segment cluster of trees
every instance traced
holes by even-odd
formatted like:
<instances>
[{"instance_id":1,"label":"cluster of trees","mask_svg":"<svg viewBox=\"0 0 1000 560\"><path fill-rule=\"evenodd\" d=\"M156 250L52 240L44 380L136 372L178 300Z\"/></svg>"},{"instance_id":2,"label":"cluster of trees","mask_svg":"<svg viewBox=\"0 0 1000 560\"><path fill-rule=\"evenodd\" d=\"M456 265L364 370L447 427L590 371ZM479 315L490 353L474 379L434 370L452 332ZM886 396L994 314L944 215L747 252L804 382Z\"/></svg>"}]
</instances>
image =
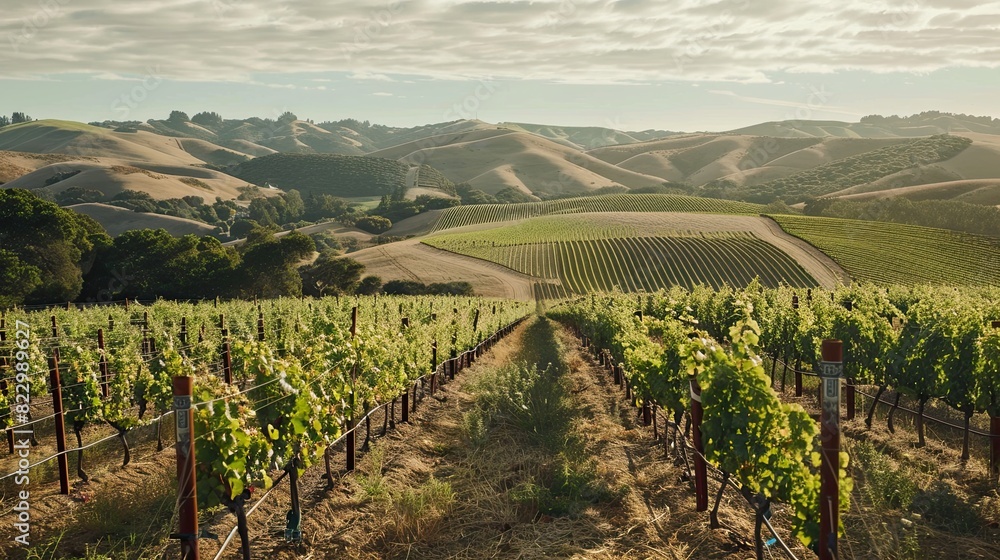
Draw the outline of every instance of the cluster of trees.
<instances>
[{"instance_id":1,"label":"cluster of trees","mask_svg":"<svg viewBox=\"0 0 1000 560\"><path fill-rule=\"evenodd\" d=\"M0 306L8 306L22 302L60 301L75 298L83 287L85 273L92 265L99 248L111 242L101 225L89 217L61 208L22 189L0 189Z\"/></svg>"},{"instance_id":2,"label":"cluster of trees","mask_svg":"<svg viewBox=\"0 0 1000 560\"><path fill-rule=\"evenodd\" d=\"M32 122L34 119L22 112L13 112L9 118L5 115L0 115L0 127L28 122Z\"/></svg>"},{"instance_id":3,"label":"cluster of trees","mask_svg":"<svg viewBox=\"0 0 1000 560\"><path fill-rule=\"evenodd\" d=\"M229 248L213 237L173 237L164 230L135 230L126 232L112 239L97 222L88 217L62 208L23 189L5 189L0 194L0 306L68 301L106 301L124 298L164 298L187 299L226 297L321 295L379 290L381 283L377 277L359 278L363 267L350 259L339 258L333 250L325 250L313 264L302 265L315 254L316 245L310 237L294 231L277 237L277 228L256 227L249 232L245 244Z\"/></svg>"},{"instance_id":4,"label":"cluster of trees","mask_svg":"<svg viewBox=\"0 0 1000 560\"><path fill-rule=\"evenodd\" d=\"M207 204L201 196L190 196L161 200L155 199L147 193L139 191L124 190L110 199L108 204L139 212L154 213L195 220L219 227L224 232L243 210L233 200L223 200L218 196L213 204ZM75 199L87 202L96 202L100 200L91 200L96 195L96 191L81 189L73 186L56 196L57 202L64 205L73 204Z\"/></svg>"},{"instance_id":5,"label":"cluster of trees","mask_svg":"<svg viewBox=\"0 0 1000 560\"><path fill-rule=\"evenodd\" d=\"M897 197L893 198L865 201L847 201L835 199L811 199L805 204L804 213L808 215L890 222L954 230L968 233L1000 237L1000 208L947 200L912 201L906 198Z\"/></svg>"},{"instance_id":6,"label":"cluster of trees","mask_svg":"<svg viewBox=\"0 0 1000 560\"><path fill-rule=\"evenodd\" d=\"M470 296L474 294L473 289L470 283L462 281L442 283L436 283L426 284L414 281L402 280L395 280L387 282L382 288L382 290L385 294L394 295L449 295Z\"/></svg>"}]
</instances>

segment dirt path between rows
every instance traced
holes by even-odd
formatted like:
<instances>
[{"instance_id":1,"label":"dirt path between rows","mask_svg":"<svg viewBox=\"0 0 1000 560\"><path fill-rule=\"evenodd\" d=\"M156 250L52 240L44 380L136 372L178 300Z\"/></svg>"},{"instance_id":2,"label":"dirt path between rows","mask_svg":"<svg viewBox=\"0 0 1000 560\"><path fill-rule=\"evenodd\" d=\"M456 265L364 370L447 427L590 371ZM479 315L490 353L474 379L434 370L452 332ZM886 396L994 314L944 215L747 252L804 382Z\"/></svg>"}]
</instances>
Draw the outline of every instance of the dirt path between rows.
<instances>
[{"instance_id":1,"label":"dirt path between rows","mask_svg":"<svg viewBox=\"0 0 1000 560\"><path fill-rule=\"evenodd\" d=\"M280 535L288 502L287 486L278 488L250 521L254 556L276 560L299 558L453 558L458 559L501 558L744 558L751 554L749 515L741 510L729 516L729 499L724 500L723 520L731 529L709 531L707 514L695 512L694 496L689 483L681 480L683 468L665 458L662 444L653 442L650 429L638 426L636 409L624 408L620 392L597 364L579 351L577 340L559 325L536 318L526 323L432 398L427 398L414 419L378 439L360 460L357 472L341 477L331 489L321 477L322 465L310 469L302 480L304 543L298 546L282 542ZM550 424L565 424L566 432L550 439L544 429L526 432L508 421L480 432L483 442L470 437L475 416L492 377L514 361L532 359L532 347L545 345L547 336L558 346L564 371L558 378L558 416ZM552 487L557 504L568 504L566 512L545 511L525 495ZM577 484L581 495L561 496L549 479L566 470L564 485ZM239 558L231 547L224 558ZM414 512L416 502L428 507Z\"/></svg>"}]
</instances>

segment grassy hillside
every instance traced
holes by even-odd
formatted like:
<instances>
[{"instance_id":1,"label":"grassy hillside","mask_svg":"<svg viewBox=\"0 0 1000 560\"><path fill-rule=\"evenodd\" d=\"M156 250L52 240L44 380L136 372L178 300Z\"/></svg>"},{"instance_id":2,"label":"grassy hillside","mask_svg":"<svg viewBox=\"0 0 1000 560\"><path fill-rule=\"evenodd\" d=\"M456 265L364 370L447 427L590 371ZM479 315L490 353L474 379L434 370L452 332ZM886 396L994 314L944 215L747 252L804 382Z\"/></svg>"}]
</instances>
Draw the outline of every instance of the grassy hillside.
<instances>
[{"instance_id":1,"label":"grassy hillside","mask_svg":"<svg viewBox=\"0 0 1000 560\"><path fill-rule=\"evenodd\" d=\"M621 194L574 198L532 203L470 205L451 208L444 211L433 228L434 231L477 224L517 220L553 214L604 212L701 212L723 214L760 214L764 207L755 204L677 195L640 194L636 195Z\"/></svg>"},{"instance_id":2,"label":"grassy hillside","mask_svg":"<svg viewBox=\"0 0 1000 560\"><path fill-rule=\"evenodd\" d=\"M304 192L324 193L340 197L376 196L390 194L405 185L407 165L388 159L363 156L349 156L330 154L273 154L248 161L228 169L230 174L245 181L262 186L268 183L284 190L297 189Z\"/></svg>"},{"instance_id":3,"label":"grassy hillside","mask_svg":"<svg viewBox=\"0 0 1000 560\"><path fill-rule=\"evenodd\" d=\"M508 187L528 194L577 194L615 185L633 188L656 186L665 182L660 178L631 171L600 160L567 145L526 132L492 129L440 136L377 152L376 155L398 159L404 163L432 165L454 183L468 183L475 188L493 194Z\"/></svg>"},{"instance_id":4,"label":"grassy hillside","mask_svg":"<svg viewBox=\"0 0 1000 560\"><path fill-rule=\"evenodd\" d=\"M533 219L514 225L476 232L443 234L426 239L424 243L440 249L493 262L538 279L544 284L557 284L570 293L583 293L620 289L626 291L652 291L676 285L692 288L700 283L718 288L723 285L744 286L758 277L764 285L776 286L782 283L803 287L814 287L818 284L801 266L785 253L747 232L650 231L620 223L606 224L596 217L568 216L552 216Z\"/></svg>"},{"instance_id":5,"label":"grassy hillside","mask_svg":"<svg viewBox=\"0 0 1000 560\"><path fill-rule=\"evenodd\" d=\"M929 111L904 117L872 115L864 117L859 122L795 120L763 123L732 131L735 134L749 134L782 137L832 137L855 138L910 138L958 132L974 132L990 134L1000 134L1000 119L962 114L943 113L938 111Z\"/></svg>"},{"instance_id":6,"label":"grassy hillside","mask_svg":"<svg viewBox=\"0 0 1000 560\"><path fill-rule=\"evenodd\" d=\"M593 149L606 146L628 144L666 137L677 133L667 131L653 130L648 130L640 132L626 132L603 127L574 127L524 123L502 122L496 126L512 130L527 132L538 135L581 150Z\"/></svg>"},{"instance_id":7,"label":"grassy hillside","mask_svg":"<svg viewBox=\"0 0 1000 560\"><path fill-rule=\"evenodd\" d=\"M736 196L755 201L769 201L777 198L790 202L798 202L809 196L820 196L863 184L870 183L914 166L925 165L949 159L959 154L973 142L969 138L947 135L940 135L886 147L826 164L791 176L738 190Z\"/></svg>"},{"instance_id":8,"label":"grassy hillside","mask_svg":"<svg viewBox=\"0 0 1000 560\"><path fill-rule=\"evenodd\" d=\"M856 279L888 284L894 283L911 285L921 283L988 285L1000 285L1000 242L992 238L958 233L946 230L892 223L816 217L775 215L773 219L787 232L813 245L831 257Z\"/></svg>"}]
</instances>

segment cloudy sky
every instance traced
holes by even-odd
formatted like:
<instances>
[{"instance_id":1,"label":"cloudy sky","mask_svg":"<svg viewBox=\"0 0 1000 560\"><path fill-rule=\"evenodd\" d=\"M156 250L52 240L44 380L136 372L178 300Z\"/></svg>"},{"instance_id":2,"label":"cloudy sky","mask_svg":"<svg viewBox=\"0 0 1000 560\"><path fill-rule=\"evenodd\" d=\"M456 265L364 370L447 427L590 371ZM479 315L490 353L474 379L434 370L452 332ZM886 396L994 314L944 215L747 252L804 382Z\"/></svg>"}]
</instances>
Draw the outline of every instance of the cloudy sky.
<instances>
[{"instance_id":1,"label":"cloudy sky","mask_svg":"<svg viewBox=\"0 0 1000 560\"><path fill-rule=\"evenodd\" d=\"M719 0L538 0L532 1L392 0L5 0L0 16L0 112L23 111L35 117L89 121L164 118L172 108L193 113L209 109L228 117L275 117L286 110L319 121L351 117L386 124L407 126L460 118L573 125L610 126L623 129L724 130L769 120L796 119L856 120L866 114L908 114L930 109L1000 117L1000 2L965 0Z\"/></svg>"}]
</instances>

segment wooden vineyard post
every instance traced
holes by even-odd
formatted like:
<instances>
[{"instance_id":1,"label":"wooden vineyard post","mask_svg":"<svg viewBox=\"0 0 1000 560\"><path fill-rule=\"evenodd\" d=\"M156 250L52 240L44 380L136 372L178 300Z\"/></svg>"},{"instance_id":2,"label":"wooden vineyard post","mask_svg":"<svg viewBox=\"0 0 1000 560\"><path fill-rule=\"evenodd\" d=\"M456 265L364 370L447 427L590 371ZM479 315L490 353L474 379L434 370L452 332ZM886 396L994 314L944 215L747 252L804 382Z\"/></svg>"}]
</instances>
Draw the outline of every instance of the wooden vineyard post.
<instances>
[{"instance_id":1,"label":"wooden vineyard post","mask_svg":"<svg viewBox=\"0 0 1000 560\"><path fill-rule=\"evenodd\" d=\"M704 448L701 435L701 425L703 414L701 399L701 388L694 376L689 376L689 382L691 397L691 415L693 444L696 452L694 458L696 502L696 512L708 511L707 465L704 456Z\"/></svg>"},{"instance_id":2,"label":"wooden vineyard post","mask_svg":"<svg viewBox=\"0 0 1000 560\"><path fill-rule=\"evenodd\" d=\"M182 346L188 346L188 336L187 321L186 317L182 317L181 321L179 338Z\"/></svg>"},{"instance_id":3,"label":"wooden vineyard post","mask_svg":"<svg viewBox=\"0 0 1000 560\"><path fill-rule=\"evenodd\" d=\"M193 378L186 376L176 376L172 378L176 433L176 447L178 487L179 533L171 536L180 540L182 560L197 560L199 556L198 547L198 517L196 471L196 461L194 448L193 425L194 412L192 406Z\"/></svg>"},{"instance_id":4,"label":"wooden vineyard post","mask_svg":"<svg viewBox=\"0 0 1000 560\"><path fill-rule=\"evenodd\" d=\"M432 343L432 363L431 363L433 375L436 379L438 366L437 347L437 342L435 339Z\"/></svg>"},{"instance_id":5,"label":"wooden vineyard post","mask_svg":"<svg viewBox=\"0 0 1000 560\"><path fill-rule=\"evenodd\" d=\"M355 363L351 373L351 417L348 421L347 427L348 431L346 439L346 468L349 472L355 470L356 460L356 434L354 429L356 424L354 417L356 413L356 392L355 388L357 372L357 367ZM354 306L352 310L351 327L350 331L352 342L356 335L358 306Z\"/></svg>"},{"instance_id":6,"label":"wooden vineyard post","mask_svg":"<svg viewBox=\"0 0 1000 560\"><path fill-rule=\"evenodd\" d=\"M1000 471L1000 416L991 416L990 421L991 430L990 433L990 467L991 479L995 482ZM993 329L1000 329L1000 321L992 321L991 325Z\"/></svg>"},{"instance_id":7,"label":"wooden vineyard post","mask_svg":"<svg viewBox=\"0 0 1000 560\"><path fill-rule=\"evenodd\" d=\"M109 370L105 346L104 333L103 329L98 329L98 347L100 352L99 367L102 395L104 399L109 399Z\"/></svg>"},{"instance_id":8,"label":"wooden vineyard post","mask_svg":"<svg viewBox=\"0 0 1000 560\"><path fill-rule=\"evenodd\" d=\"M843 374L843 343L838 340L823 340L822 345L822 361L820 365L821 389L821 447L822 457L821 474L819 556L820 560L835 560L837 556L837 538L839 523L840 420L840 385Z\"/></svg>"},{"instance_id":9,"label":"wooden vineyard post","mask_svg":"<svg viewBox=\"0 0 1000 560\"><path fill-rule=\"evenodd\" d=\"M55 315L51 315L51 335L53 339L58 338L57 320Z\"/></svg>"},{"instance_id":10,"label":"wooden vineyard post","mask_svg":"<svg viewBox=\"0 0 1000 560\"><path fill-rule=\"evenodd\" d=\"M794 370L795 396L801 398L803 390L803 382L801 368L796 366ZM792 303L792 307L796 314L798 313L799 305L799 301L798 296L793 294ZM807 300L811 302L811 289L807 293Z\"/></svg>"},{"instance_id":11,"label":"wooden vineyard post","mask_svg":"<svg viewBox=\"0 0 1000 560\"><path fill-rule=\"evenodd\" d=\"M401 396L401 416L400 421L403 423L409 423L409 385L404 390L404 392ZM404 330L409 327L409 319L405 317L402 320L402 329Z\"/></svg>"},{"instance_id":12,"label":"wooden vineyard post","mask_svg":"<svg viewBox=\"0 0 1000 560\"><path fill-rule=\"evenodd\" d=\"M69 473L68 458L66 451L65 419L63 410L61 382L57 355L49 358L50 380L53 398L53 409L55 421L57 445L60 486L60 494L69 495Z\"/></svg>"},{"instance_id":13,"label":"wooden vineyard post","mask_svg":"<svg viewBox=\"0 0 1000 560\"><path fill-rule=\"evenodd\" d=\"M223 339L222 346L222 354L224 378L227 385L232 385L233 383L231 352L231 347L228 335L228 329L222 329L222 335Z\"/></svg>"},{"instance_id":14,"label":"wooden vineyard post","mask_svg":"<svg viewBox=\"0 0 1000 560\"><path fill-rule=\"evenodd\" d=\"M258 316L257 329L257 337L258 341L263 342L266 340L265 330L264 323L264 317L261 311Z\"/></svg>"}]
</instances>

